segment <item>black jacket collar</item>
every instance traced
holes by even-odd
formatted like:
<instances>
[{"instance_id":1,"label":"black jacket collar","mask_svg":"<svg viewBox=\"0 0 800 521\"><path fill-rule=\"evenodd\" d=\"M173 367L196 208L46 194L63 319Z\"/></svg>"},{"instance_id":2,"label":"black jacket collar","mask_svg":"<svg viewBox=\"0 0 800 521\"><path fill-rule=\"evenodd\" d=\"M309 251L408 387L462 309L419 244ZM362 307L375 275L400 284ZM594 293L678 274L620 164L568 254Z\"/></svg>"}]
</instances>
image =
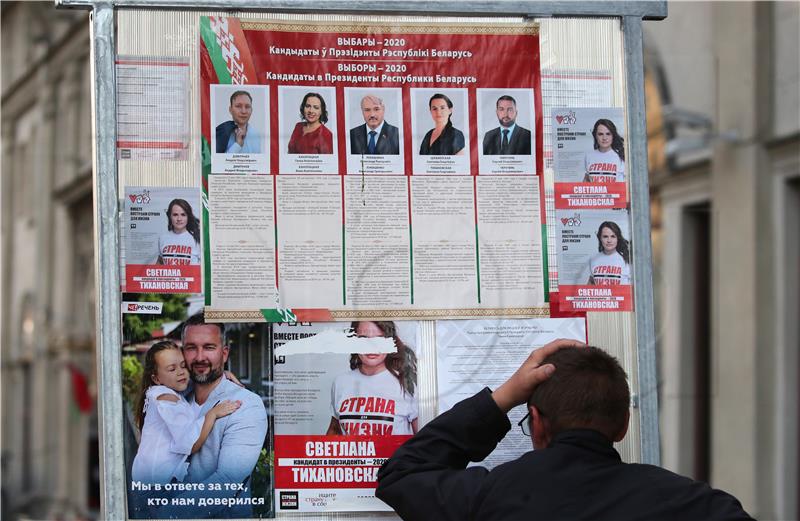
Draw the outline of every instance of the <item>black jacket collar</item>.
<instances>
[{"instance_id":1,"label":"black jacket collar","mask_svg":"<svg viewBox=\"0 0 800 521\"><path fill-rule=\"evenodd\" d=\"M619 453L614 449L611 441L604 435L597 431L586 429L574 429L561 432L554 436L547 448L574 447L590 451L616 460L621 461Z\"/></svg>"}]
</instances>

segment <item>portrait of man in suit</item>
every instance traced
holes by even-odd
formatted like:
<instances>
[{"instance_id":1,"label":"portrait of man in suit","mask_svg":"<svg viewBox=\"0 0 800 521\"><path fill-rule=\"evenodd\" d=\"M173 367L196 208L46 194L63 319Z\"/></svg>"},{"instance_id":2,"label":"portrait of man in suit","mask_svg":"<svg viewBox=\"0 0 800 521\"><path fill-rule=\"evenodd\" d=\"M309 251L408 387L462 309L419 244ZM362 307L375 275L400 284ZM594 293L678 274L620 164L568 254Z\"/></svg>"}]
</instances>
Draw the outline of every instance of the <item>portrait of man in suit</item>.
<instances>
[{"instance_id":1,"label":"portrait of man in suit","mask_svg":"<svg viewBox=\"0 0 800 521\"><path fill-rule=\"evenodd\" d=\"M242 90L237 90L231 94L228 110L232 119L216 126L216 153L239 153L244 154L249 153L256 154L261 153L261 135L254 127L250 121L253 111L253 99L249 92Z\"/></svg>"},{"instance_id":2,"label":"portrait of man in suit","mask_svg":"<svg viewBox=\"0 0 800 521\"><path fill-rule=\"evenodd\" d=\"M496 103L496 113L500 126L485 133L483 144L483 155L531 155L531 131L516 124L517 113L516 101L512 96L504 95L499 97Z\"/></svg>"},{"instance_id":3,"label":"portrait of man in suit","mask_svg":"<svg viewBox=\"0 0 800 521\"><path fill-rule=\"evenodd\" d=\"M350 153L354 155L399 155L399 129L384 120L385 107L382 99L374 95L367 95L362 98L360 105L365 123L354 128L350 129Z\"/></svg>"}]
</instances>

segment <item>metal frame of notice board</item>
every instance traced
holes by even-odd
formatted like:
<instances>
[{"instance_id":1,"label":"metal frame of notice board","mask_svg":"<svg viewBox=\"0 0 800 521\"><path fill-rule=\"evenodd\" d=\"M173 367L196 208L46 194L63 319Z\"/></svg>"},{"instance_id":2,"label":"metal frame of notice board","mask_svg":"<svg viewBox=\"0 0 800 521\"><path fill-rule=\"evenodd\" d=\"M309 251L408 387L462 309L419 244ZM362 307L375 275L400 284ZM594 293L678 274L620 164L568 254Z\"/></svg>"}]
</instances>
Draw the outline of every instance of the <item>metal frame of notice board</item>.
<instances>
[{"instance_id":1,"label":"metal frame of notice board","mask_svg":"<svg viewBox=\"0 0 800 521\"><path fill-rule=\"evenodd\" d=\"M285 13L367 13L389 15L517 16L533 18L566 17L615 17L621 20L623 38L628 136L636 136L629 141L628 169L630 181L631 236L635 244L633 273L635 310L635 336L638 388L634 405L640 409L640 461L657 465L660 459L650 224L644 82L642 21L664 19L667 13L666 1L475 1L471 2L414 0L401 2L354 0L129 0L54 0L57 7L91 9L91 43L94 183L96 284L99 292L97 319L99 395L102 501L103 518L122 519L127 518L123 456L121 361L120 351L121 335L119 250L120 246L119 205L116 146L115 37L117 8L164 10L224 10L233 14L249 11Z\"/></svg>"}]
</instances>

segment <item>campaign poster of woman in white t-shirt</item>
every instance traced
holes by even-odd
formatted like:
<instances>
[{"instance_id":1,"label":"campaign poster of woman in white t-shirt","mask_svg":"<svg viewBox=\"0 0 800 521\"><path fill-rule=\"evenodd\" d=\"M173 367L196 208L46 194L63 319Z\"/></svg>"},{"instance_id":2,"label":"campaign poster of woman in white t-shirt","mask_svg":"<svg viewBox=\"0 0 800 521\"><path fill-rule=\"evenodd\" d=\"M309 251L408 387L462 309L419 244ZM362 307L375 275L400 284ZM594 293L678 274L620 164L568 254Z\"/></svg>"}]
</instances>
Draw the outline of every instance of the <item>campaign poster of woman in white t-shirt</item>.
<instances>
[{"instance_id":1,"label":"campaign poster of woman in white t-shirt","mask_svg":"<svg viewBox=\"0 0 800 521\"><path fill-rule=\"evenodd\" d=\"M624 238L618 224L612 221L604 221L600 226L597 233L599 253L591 258L589 264L589 276L587 284L592 285L630 285L630 258L629 241Z\"/></svg>"},{"instance_id":2,"label":"campaign poster of woman in white t-shirt","mask_svg":"<svg viewBox=\"0 0 800 521\"><path fill-rule=\"evenodd\" d=\"M607 183L624 181L625 165L624 138L620 136L614 123L608 119L601 118L596 121L592 130L593 142L593 150L585 154L585 173L584 182Z\"/></svg>"},{"instance_id":3,"label":"campaign poster of woman in white t-shirt","mask_svg":"<svg viewBox=\"0 0 800 521\"><path fill-rule=\"evenodd\" d=\"M170 201L166 212L168 220L168 231L159 237L157 264L166 265L195 265L200 264L200 230L199 219L195 217L191 206L186 200L177 198Z\"/></svg>"},{"instance_id":4,"label":"campaign poster of woman in white t-shirt","mask_svg":"<svg viewBox=\"0 0 800 521\"><path fill-rule=\"evenodd\" d=\"M415 395L416 383L416 355L398 337L394 321L362 321L352 323L351 327L359 337L372 338L377 337L392 338L397 348L395 353L350 354L350 371L337 376L332 384L331 397L332 417L326 435L370 436L409 435L417 433L418 407Z\"/></svg>"}]
</instances>

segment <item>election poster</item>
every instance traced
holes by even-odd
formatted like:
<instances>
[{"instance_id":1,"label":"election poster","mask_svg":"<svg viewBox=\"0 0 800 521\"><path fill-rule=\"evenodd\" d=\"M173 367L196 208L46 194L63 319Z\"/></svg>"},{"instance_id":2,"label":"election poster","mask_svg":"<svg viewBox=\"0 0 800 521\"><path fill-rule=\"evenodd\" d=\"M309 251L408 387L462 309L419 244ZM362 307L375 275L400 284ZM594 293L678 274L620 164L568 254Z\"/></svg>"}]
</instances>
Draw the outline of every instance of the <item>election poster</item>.
<instances>
[{"instance_id":1,"label":"election poster","mask_svg":"<svg viewBox=\"0 0 800 521\"><path fill-rule=\"evenodd\" d=\"M612 105L613 97L613 78L611 72L607 69L587 69L554 67L542 70L541 76L544 123L543 128L544 134L543 138L544 162L545 170L551 170L553 166L554 131L552 124L553 120L552 115L556 109L571 107L608 107Z\"/></svg>"},{"instance_id":2,"label":"election poster","mask_svg":"<svg viewBox=\"0 0 800 521\"><path fill-rule=\"evenodd\" d=\"M147 187L125 186L123 233L125 240L125 291L133 293L198 293L202 292L201 279L201 259L200 190L193 188L169 187Z\"/></svg>"},{"instance_id":3,"label":"election poster","mask_svg":"<svg viewBox=\"0 0 800 521\"><path fill-rule=\"evenodd\" d=\"M134 519L245 519L274 517L271 425L272 358L267 324L210 324L202 321L203 296L171 293L127 293L123 295L121 356L122 360L123 430L128 515Z\"/></svg>"},{"instance_id":4,"label":"election poster","mask_svg":"<svg viewBox=\"0 0 800 521\"><path fill-rule=\"evenodd\" d=\"M551 127L553 132L555 178L555 209L619 209L627 206L624 116L622 108L559 108L552 111Z\"/></svg>"},{"instance_id":5,"label":"election poster","mask_svg":"<svg viewBox=\"0 0 800 521\"><path fill-rule=\"evenodd\" d=\"M633 310L630 225L628 210L556 210L558 232L560 308L565 311L629 311Z\"/></svg>"},{"instance_id":6,"label":"election poster","mask_svg":"<svg viewBox=\"0 0 800 521\"><path fill-rule=\"evenodd\" d=\"M374 496L378 470L392 453L418 430L417 367L418 326L416 322L361 321L350 323L279 323L272 326L272 346L274 351L275 503L278 512L391 511L389 507Z\"/></svg>"},{"instance_id":7,"label":"election poster","mask_svg":"<svg viewBox=\"0 0 800 521\"><path fill-rule=\"evenodd\" d=\"M559 338L586 341L586 323L584 318L554 318L550 319L519 319L452 321L437 321L436 325L438 396L439 414L448 410L461 400L468 398L481 391L485 386L496 389L514 373L533 350ZM513 428L483 462L470 464L492 468L499 464L516 459L532 448L530 437L526 437L516 425L526 414L525 406L520 406L511 410L508 415Z\"/></svg>"},{"instance_id":8,"label":"election poster","mask_svg":"<svg viewBox=\"0 0 800 521\"><path fill-rule=\"evenodd\" d=\"M165 57L118 56L116 60L117 126L117 158L121 160L184 160L188 159L189 134L189 58Z\"/></svg>"},{"instance_id":9,"label":"election poster","mask_svg":"<svg viewBox=\"0 0 800 521\"><path fill-rule=\"evenodd\" d=\"M404 320L484 316L528 317L548 315L547 269L542 151L542 123L538 25L532 21L480 23L445 18L435 24L413 19L345 17L335 21L309 15L301 19L276 17L252 20L229 17L200 17L200 84L204 190L208 201L205 275L207 314L219 321L315 322L388 317Z\"/></svg>"},{"instance_id":10,"label":"election poster","mask_svg":"<svg viewBox=\"0 0 800 521\"><path fill-rule=\"evenodd\" d=\"M555 245L558 251L557 292L550 303L560 313L592 311L628 311L632 309L629 230L628 201L625 154L625 121L623 108L570 106L551 109L550 121L554 164Z\"/></svg>"},{"instance_id":11,"label":"election poster","mask_svg":"<svg viewBox=\"0 0 800 521\"><path fill-rule=\"evenodd\" d=\"M607 107L612 105L613 97L613 84L611 72L607 69L591 69L554 67L542 70L542 99L544 119L543 140L544 170L547 181L545 195L547 211L547 234L549 273L549 283L551 312L558 312L558 283L554 191L553 151L555 136L552 125L552 114L555 109L567 107Z\"/></svg>"}]
</instances>

